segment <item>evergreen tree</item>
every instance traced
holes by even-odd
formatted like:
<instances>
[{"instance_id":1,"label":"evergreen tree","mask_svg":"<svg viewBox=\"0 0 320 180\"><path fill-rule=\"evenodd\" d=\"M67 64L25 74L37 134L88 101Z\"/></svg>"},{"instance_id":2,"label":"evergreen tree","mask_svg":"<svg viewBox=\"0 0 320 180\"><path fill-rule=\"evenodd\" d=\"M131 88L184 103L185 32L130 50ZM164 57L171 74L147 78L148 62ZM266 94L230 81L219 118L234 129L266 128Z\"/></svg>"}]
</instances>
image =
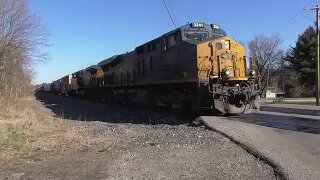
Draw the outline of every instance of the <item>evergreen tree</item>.
<instances>
[{"instance_id":1,"label":"evergreen tree","mask_svg":"<svg viewBox=\"0 0 320 180\"><path fill-rule=\"evenodd\" d=\"M310 27L308 27L304 32L303 34L299 36L295 46L290 48L285 59L285 60L289 62L289 68L293 69L296 72L300 75L299 82L300 80L301 84L311 89L315 84L316 72L316 32L314 28Z\"/></svg>"}]
</instances>

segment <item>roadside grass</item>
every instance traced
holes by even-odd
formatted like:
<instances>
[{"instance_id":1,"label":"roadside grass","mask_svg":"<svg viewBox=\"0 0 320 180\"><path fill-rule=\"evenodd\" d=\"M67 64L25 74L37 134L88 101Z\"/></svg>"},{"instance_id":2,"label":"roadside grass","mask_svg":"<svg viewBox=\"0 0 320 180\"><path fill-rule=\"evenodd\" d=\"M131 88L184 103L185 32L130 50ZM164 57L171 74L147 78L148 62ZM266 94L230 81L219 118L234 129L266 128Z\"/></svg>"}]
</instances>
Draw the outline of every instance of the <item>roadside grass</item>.
<instances>
[{"instance_id":1,"label":"roadside grass","mask_svg":"<svg viewBox=\"0 0 320 180\"><path fill-rule=\"evenodd\" d=\"M90 127L86 126L76 125L75 123L71 123L65 120L53 117L52 112L43 106L33 97L29 97L24 99L15 99L8 102L0 99L0 164L13 164L40 160L48 158L51 155L57 155L79 151L84 151L93 145L102 144L107 145L105 137L93 137L88 133Z\"/></svg>"}]
</instances>

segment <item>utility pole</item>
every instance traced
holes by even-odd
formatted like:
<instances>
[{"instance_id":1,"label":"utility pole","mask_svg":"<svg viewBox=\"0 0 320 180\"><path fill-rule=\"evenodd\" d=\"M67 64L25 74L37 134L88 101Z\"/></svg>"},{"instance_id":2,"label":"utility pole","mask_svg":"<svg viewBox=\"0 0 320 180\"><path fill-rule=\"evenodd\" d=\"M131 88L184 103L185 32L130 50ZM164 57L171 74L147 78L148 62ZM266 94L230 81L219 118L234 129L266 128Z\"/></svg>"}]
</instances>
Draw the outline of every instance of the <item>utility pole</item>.
<instances>
[{"instance_id":1,"label":"utility pole","mask_svg":"<svg viewBox=\"0 0 320 180\"><path fill-rule=\"evenodd\" d=\"M270 60L269 57L267 61L268 61L267 75L266 89L266 94L269 88L269 84L270 72Z\"/></svg>"},{"instance_id":2,"label":"utility pole","mask_svg":"<svg viewBox=\"0 0 320 180\"><path fill-rule=\"evenodd\" d=\"M320 72L319 68L320 64L319 44L320 35L319 32L320 24L319 20L320 16L319 11L319 5L315 6L317 7L305 8L305 10L316 10L316 28L317 36L316 55L316 69L317 67L316 76L316 106L318 106L320 105L319 102L320 86Z\"/></svg>"}]
</instances>

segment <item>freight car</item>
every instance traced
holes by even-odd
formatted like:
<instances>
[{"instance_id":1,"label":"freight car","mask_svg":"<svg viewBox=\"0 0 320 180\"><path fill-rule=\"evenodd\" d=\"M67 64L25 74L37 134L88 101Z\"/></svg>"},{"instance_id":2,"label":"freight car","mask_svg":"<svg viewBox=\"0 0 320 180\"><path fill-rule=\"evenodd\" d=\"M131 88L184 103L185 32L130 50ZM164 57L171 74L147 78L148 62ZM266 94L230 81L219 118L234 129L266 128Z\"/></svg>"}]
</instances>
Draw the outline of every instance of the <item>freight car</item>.
<instances>
[{"instance_id":1,"label":"freight car","mask_svg":"<svg viewBox=\"0 0 320 180\"><path fill-rule=\"evenodd\" d=\"M131 101L155 105L160 103L169 106L181 106L188 109L205 109L216 110L223 114L236 114L259 109L259 104L258 95L260 90L257 81L257 75L251 64L249 70L247 68L245 48L232 38L227 36L225 31L219 26L214 24L198 23L189 23L137 47L133 51L118 55L113 56L95 65L75 73L72 76L71 82L77 83L76 87L71 85L71 89L75 94L104 99L107 101L122 101L126 102Z\"/></svg>"},{"instance_id":2,"label":"freight car","mask_svg":"<svg viewBox=\"0 0 320 180\"><path fill-rule=\"evenodd\" d=\"M38 92L51 92L51 83L44 83L40 85L39 85L37 89L34 89Z\"/></svg>"},{"instance_id":3,"label":"freight car","mask_svg":"<svg viewBox=\"0 0 320 180\"><path fill-rule=\"evenodd\" d=\"M60 79L60 88L61 94L68 96L69 93L71 89L71 83L72 75L67 75Z\"/></svg>"},{"instance_id":4,"label":"freight car","mask_svg":"<svg viewBox=\"0 0 320 180\"><path fill-rule=\"evenodd\" d=\"M61 79L59 79L53 82L53 87L52 92L54 92L58 94L62 93L61 92Z\"/></svg>"},{"instance_id":5,"label":"freight car","mask_svg":"<svg viewBox=\"0 0 320 180\"><path fill-rule=\"evenodd\" d=\"M47 83L43 84L43 90L46 92L50 92L51 90L51 84L50 83Z\"/></svg>"}]
</instances>

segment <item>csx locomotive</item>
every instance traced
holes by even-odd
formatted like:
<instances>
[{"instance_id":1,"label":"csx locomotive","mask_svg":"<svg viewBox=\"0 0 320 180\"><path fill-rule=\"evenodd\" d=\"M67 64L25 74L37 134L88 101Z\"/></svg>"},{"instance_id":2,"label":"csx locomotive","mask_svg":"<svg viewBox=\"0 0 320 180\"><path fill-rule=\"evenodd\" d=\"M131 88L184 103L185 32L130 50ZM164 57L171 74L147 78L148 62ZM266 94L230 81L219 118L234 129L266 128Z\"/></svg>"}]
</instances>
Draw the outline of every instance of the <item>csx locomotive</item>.
<instances>
[{"instance_id":1,"label":"csx locomotive","mask_svg":"<svg viewBox=\"0 0 320 180\"><path fill-rule=\"evenodd\" d=\"M52 83L47 89L63 94L83 96L102 99L109 102L117 101L126 102L138 102L152 105L163 104L169 106L178 106L189 109L206 109L215 110L223 114L236 114L246 112L253 110L259 110L259 88L256 71L251 66L247 69L245 48L232 38L227 36L225 31L218 25L202 23L189 23L137 47L133 51L118 55L113 56L97 64L64 77Z\"/></svg>"}]
</instances>

